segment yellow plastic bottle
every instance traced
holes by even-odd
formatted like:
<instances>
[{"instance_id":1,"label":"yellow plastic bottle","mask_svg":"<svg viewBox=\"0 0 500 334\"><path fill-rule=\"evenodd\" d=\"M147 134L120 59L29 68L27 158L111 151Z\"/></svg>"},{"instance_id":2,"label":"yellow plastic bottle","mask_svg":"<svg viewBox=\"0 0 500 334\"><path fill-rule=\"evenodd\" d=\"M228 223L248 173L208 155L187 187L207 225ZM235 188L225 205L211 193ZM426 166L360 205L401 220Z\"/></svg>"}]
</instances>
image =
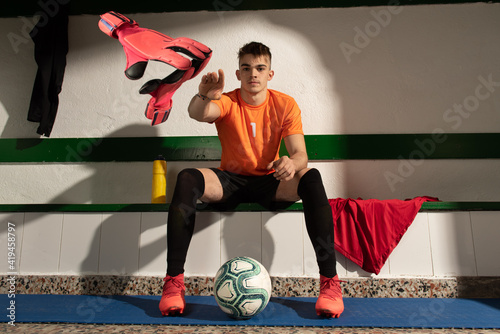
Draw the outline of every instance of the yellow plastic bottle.
<instances>
[{"instance_id":1,"label":"yellow plastic bottle","mask_svg":"<svg viewBox=\"0 0 500 334\"><path fill-rule=\"evenodd\" d=\"M167 165L165 160L162 156L158 156L153 163L153 167L152 190L152 203L166 203L166 179Z\"/></svg>"}]
</instances>

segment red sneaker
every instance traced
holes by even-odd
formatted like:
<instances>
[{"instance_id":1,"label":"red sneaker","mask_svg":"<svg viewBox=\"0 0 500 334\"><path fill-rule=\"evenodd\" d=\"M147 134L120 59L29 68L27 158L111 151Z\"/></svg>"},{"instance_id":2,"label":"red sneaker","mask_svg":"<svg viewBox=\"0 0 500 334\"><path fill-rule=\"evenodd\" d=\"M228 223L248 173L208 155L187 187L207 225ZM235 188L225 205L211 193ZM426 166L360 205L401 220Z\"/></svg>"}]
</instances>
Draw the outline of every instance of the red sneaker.
<instances>
[{"instance_id":1,"label":"red sneaker","mask_svg":"<svg viewBox=\"0 0 500 334\"><path fill-rule=\"evenodd\" d=\"M164 279L164 283L162 296L161 300L159 304L159 308L163 316L171 316L180 315L184 312L185 304L186 306L184 295L185 295L184 274L180 274L174 277L167 275Z\"/></svg>"},{"instance_id":2,"label":"red sneaker","mask_svg":"<svg viewBox=\"0 0 500 334\"><path fill-rule=\"evenodd\" d=\"M328 278L320 274L320 293L315 307L317 315L330 318L333 317L338 318L344 309L344 305L342 295L342 290L340 286L340 281L337 274L334 278Z\"/></svg>"}]
</instances>

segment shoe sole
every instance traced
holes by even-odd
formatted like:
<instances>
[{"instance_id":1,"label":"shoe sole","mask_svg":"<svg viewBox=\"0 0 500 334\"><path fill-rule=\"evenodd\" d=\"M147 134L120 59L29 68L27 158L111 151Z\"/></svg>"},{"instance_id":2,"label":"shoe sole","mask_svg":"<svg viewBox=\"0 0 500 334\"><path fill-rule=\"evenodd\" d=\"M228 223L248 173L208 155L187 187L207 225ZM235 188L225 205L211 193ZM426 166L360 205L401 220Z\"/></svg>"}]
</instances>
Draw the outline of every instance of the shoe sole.
<instances>
[{"instance_id":1,"label":"shoe sole","mask_svg":"<svg viewBox=\"0 0 500 334\"><path fill-rule=\"evenodd\" d=\"M163 312L162 313L163 316L179 316L183 314L184 309L179 307L172 307L167 310Z\"/></svg>"},{"instance_id":2,"label":"shoe sole","mask_svg":"<svg viewBox=\"0 0 500 334\"><path fill-rule=\"evenodd\" d=\"M331 318L339 318L340 314L335 313L329 310L316 310L317 315L322 317Z\"/></svg>"}]
</instances>

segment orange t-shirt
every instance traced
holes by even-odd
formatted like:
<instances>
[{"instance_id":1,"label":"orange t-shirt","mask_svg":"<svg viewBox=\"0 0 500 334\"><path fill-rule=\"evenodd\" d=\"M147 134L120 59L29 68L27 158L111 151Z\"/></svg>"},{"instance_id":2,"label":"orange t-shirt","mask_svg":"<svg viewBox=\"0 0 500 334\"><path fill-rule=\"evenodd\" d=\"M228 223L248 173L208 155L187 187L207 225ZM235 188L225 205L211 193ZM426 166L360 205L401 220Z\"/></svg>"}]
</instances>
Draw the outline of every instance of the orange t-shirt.
<instances>
[{"instance_id":1,"label":"orange t-shirt","mask_svg":"<svg viewBox=\"0 0 500 334\"><path fill-rule=\"evenodd\" d=\"M274 172L274 170L267 170L266 166L271 162L279 159L279 149L282 138L294 134L303 134L300 109L293 98L277 91L268 89L266 102L256 107L245 103L241 97L240 88L231 92L224 93L221 99L212 101L220 107L221 115L215 122L222 148L222 152L220 169L243 175L265 175Z\"/></svg>"}]
</instances>

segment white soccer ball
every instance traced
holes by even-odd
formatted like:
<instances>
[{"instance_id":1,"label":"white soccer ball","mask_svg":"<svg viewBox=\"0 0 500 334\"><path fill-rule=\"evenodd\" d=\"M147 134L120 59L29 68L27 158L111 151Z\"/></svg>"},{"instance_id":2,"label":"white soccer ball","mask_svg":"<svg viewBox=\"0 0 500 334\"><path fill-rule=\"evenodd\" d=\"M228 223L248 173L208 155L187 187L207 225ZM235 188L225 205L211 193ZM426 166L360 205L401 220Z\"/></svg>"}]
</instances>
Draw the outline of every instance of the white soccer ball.
<instances>
[{"instance_id":1,"label":"white soccer ball","mask_svg":"<svg viewBox=\"0 0 500 334\"><path fill-rule=\"evenodd\" d=\"M249 319L262 311L268 304L271 294L271 281L268 273L264 266L254 259L247 257L235 257L222 265L215 276L214 295L218 305L222 310L231 317L237 319Z\"/></svg>"}]
</instances>

